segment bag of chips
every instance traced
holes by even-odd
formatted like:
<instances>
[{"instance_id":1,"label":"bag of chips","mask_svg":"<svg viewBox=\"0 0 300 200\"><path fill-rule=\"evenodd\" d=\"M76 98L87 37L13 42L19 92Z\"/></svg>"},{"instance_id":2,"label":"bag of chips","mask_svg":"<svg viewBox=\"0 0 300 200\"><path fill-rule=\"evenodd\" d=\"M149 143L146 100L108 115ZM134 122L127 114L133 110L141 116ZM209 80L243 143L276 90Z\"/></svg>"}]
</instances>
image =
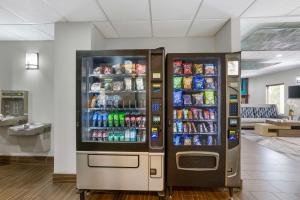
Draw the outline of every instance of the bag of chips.
<instances>
[{"instance_id":1,"label":"bag of chips","mask_svg":"<svg viewBox=\"0 0 300 200\"><path fill-rule=\"evenodd\" d=\"M144 83L144 81L142 77L137 77L136 80L136 89L139 90L145 90Z\"/></svg>"},{"instance_id":2,"label":"bag of chips","mask_svg":"<svg viewBox=\"0 0 300 200\"><path fill-rule=\"evenodd\" d=\"M124 69L122 65L120 64L115 64L117 65L113 65L112 68L114 69L114 73L117 74L123 74L124 73Z\"/></svg>"},{"instance_id":3,"label":"bag of chips","mask_svg":"<svg viewBox=\"0 0 300 200\"><path fill-rule=\"evenodd\" d=\"M192 87L193 77L191 76L189 77L184 77L183 80L183 89L192 89Z\"/></svg>"},{"instance_id":4,"label":"bag of chips","mask_svg":"<svg viewBox=\"0 0 300 200\"><path fill-rule=\"evenodd\" d=\"M133 72L133 67L134 69L132 61L128 60L125 60L124 64L125 62L124 66L126 75L127 74L132 74Z\"/></svg>"},{"instance_id":5,"label":"bag of chips","mask_svg":"<svg viewBox=\"0 0 300 200\"><path fill-rule=\"evenodd\" d=\"M198 110L199 118L201 120L205 119L204 118L203 114L203 110L201 109Z\"/></svg>"},{"instance_id":6,"label":"bag of chips","mask_svg":"<svg viewBox=\"0 0 300 200\"><path fill-rule=\"evenodd\" d=\"M103 74L108 75L112 74L112 68L113 67L106 65L104 68Z\"/></svg>"},{"instance_id":7,"label":"bag of chips","mask_svg":"<svg viewBox=\"0 0 300 200\"><path fill-rule=\"evenodd\" d=\"M183 117L186 121L188 118L188 109L183 109Z\"/></svg>"},{"instance_id":8,"label":"bag of chips","mask_svg":"<svg viewBox=\"0 0 300 200\"><path fill-rule=\"evenodd\" d=\"M202 76L194 76L193 79L193 89L195 90L199 90L204 89L204 80Z\"/></svg>"},{"instance_id":9,"label":"bag of chips","mask_svg":"<svg viewBox=\"0 0 300 200\"><path fill-rule=\"evenodd\" d=\"M185 106L188 105L192 105L192 101L191 96L190 94L186 94L184 95L183 96L183 102Z\"/></svg>"},{"instance_id":10,"label":"bag of chips","mask_svg":"<svg viewBox=\"0 0 300 200\"><path fill-rule=\"evenodd\" d=\"M209 120L210 118L210 114L208 110L209 109L204 109L204 118L205 120Z\"/></svg>"},{"instance_id":11,"label":"bag of chips","mask_svg":"<svg viewBox=\"0 0 300 200\"><path fill-rule=\"evenodd\" d=\"M216 118L215 113L215 109L211 108L212 109L209 109L210 118L211 120L215 120Z\"/></svg>"},{"instance_id":12,"label":"bag of chips","mask_svg":"<svg viewBox=\"0 0 300 200\"><path fill-rule=\"evenodd\" d=\"M188 113L188 118L189 120L193 120L193 114L191 110L189 110Z\"/></svg>"},{"instance_id":13,"label":"bag of chips","mask_svg":"<svg viewBox=\"0 0 300 200\"><path fill-rule=\"evenodd\" d=\"M183 102L182 101L182 91L174 91L173 94L173 104L176 106L181 106ZM178 120L179 118L177 114Z\"/></svg>"},{"instance_id":14,"label":"bag of chips","mask_svg":"<svg viewBox=\"0 0 300 200\"><path fill-rule=\"evenodd\" d=\"M181 110L177 110L177 119L181 120L183 117L183 111Z\"/></svg>"},{"instance_id":15,"label":"bag of chips","mask_svg":"<svg viewBox=\"0 0 300 200\"><path fill-rule=\"evenodd\" d=\"M99 83L93 83L91 86L91 91L96 92L100 91L100 88L101 84Z\"/></svg>"},{"instance_id":16,"label":"bag of chips","mask_svg":"<svg viewBox=\"0 0 300 200\"><path fill-rule=\"evenodd\" d=\"M123 81L114 81L113 84L113 91L120 91L124 89L124 85Z\"/></svg>"},{"instance_id":17,"label":"bag of chips","mask_svg":"<svg viewBox=\"0 0 300 200\"><path fill-rule=\"evenodd\" d=\"M181 121L177 121L176 123L177 127L177 131L178 133L182 133L183 131L183 123Z\"/></svg>"},{"instance_id":18,"label":"bag of chips","mask_svg":"<svg viewBox=\"0 0 300 200\"><path fill-rule=\"evenodd\" d=\"M205 104L208 105L215 105L216 101L215 103L215 96L214 91L205 91Z\"/></svg>"},{"instance_id":19,"label":"bag of chips","mask_svg":"<svg viewBox=\"0 0 300 200\"><path fill-rule=\"evenodd\" d=\"M173 88L176 89L182 89L182 77L173 77Z\"/></svg>"},{"instance_id":20,"label":"bag of chips","mask_svg":"<svg viewBox=\"0 0 300 200\"><path fill-rule=\"evenodd\" d=\"M113 88L113 80L111 79L104 79L103 85L104 83L104 89L107 91L111 91Z\"/></svg>"},{"instance_id":21,"label":"bag of chips","mask_svg":"<svg viewBox=\"0 0 300 200\"><path fill-rule=\"evenodd\" d=\"M174 61L173 64L173 73L176 74L183 74L182 61Z\"/></svg>"},{"instance_id":22,"label":"bag of chips","mask_svg":"<svg viewBox=\"0 0 300 200\"><path fill-rule=\"evenodd\" d=\"M203 70L204 72L203 67L204 69L203 65L204 64L194 64L194 74L203 75Z\"/></svg>"},{"instance_id":23,"label":"bag of chips","mask_svg":"<svg viewBox=\"0 0 300 200\"><path fill-rule=\"evenodd\" d=\"M146 65L144 64L136 64L135 67L135 71L137 75L141 75L146 73Z\"/></svg>"},{"instance_id":24,"label":"bag of chips","mask_svg":"<svg viewBox=\"0 0 300 200\"><path fill-rule=\"evenodd\" d=\"M193 104L196 105L203 105L204 103L204 97L203 92L196 94L192 94L193 100Z\"/></svg>"},{"instance_id":25,"label":"bag of chips","mask_svg":"<svg viewBox=\"0 0 300 200\"><path fill-rule=\"evenodd\" d=\"M184 65L183 63L183 68L184 74L192 74L193 73L192 70L192 64L190 63L185 63Z\"/></svg>"},{"instance_id":26,"label":"bag of chips","mask_svg":"<svg viewBox=\"0 0 300 200\"><path fill-rule=\"evenodd\" d=\"M194 120L198 120L199 118L198 111L199 110L195 108L191 108L192 116Z\"/></svg>"},{"instance_id":27,"label":"bag of chips","mask_svg":"<svg viewBox=\"0 0 300 200\"><path fill-rule=\"evenodd\" d=\"M126 78L124 78L125 90L131 91L132 89L132 79L128 77Z\"/></svg>"},{"instance_id":28,"label":"bag of chips","mask_svg":"<svg viewBox=\"0 0 300 200\"><path fill-rule=\"evenodd\" d=\"M215 85L214 78L210 78L212 77L208 78L205 78L205 88L208 89L215 89Z\"/></svg>"},{"instance_id":29,"label":"bag of chips","mask_svg":"<svg viewBox=\"0 0 300 200\"><path fill-rule=\"evenodd\" d=\"M205 64L204 67L205 71L205 75L215 75L215 69L214 64Z\"/></svg>"}]
</instances>

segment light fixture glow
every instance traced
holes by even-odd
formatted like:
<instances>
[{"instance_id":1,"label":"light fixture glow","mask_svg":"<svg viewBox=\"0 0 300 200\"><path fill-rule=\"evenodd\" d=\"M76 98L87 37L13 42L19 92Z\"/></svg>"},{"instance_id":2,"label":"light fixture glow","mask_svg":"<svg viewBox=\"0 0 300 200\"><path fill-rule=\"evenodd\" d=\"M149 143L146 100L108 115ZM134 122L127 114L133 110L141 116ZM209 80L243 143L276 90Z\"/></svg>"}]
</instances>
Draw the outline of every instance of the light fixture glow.
<instances>
[{"instance_id":1,"label":"light fixture glow","mask_svg":"<svg viewBox=\"0 0 300 200\"><path fill-rule=\"evenodd\" d=\"M25 62L26 69L31 69L31 70L35 69L35 70L39 68L39 53L26 53L26 64Z\"/></svg>"},{"instance_id":2,"label":"light fixture glow","mask_svg":"<svg viewBox=\"0 0 300 200\"><path fill-rule=\"evenodd\" d=\"M282 54L277 54L276 57L278 58L282 57Z\"/></svg>"},{"instance_id":3,"label":"light fixture glow","mask_svg":"<svg viewBox=\"0 0 300 200\"><path fill-rule=\"evenodd\" d=\"M296 80L297 84L300 84L300 75L298 75L297 77L296 75Z\"/></svg>"}]
</instances>

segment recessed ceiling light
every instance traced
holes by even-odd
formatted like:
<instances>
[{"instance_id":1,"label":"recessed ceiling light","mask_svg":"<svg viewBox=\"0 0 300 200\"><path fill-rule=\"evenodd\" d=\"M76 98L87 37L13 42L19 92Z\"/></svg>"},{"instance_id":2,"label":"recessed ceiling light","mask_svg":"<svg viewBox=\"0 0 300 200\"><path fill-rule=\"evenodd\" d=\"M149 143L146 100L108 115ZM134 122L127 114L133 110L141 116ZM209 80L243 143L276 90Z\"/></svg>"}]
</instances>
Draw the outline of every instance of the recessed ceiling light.
<instances>
[{"instance_id":1,"label":"recessed ceiling light","mask_svg":"<svg viewBox=\"0 0 300 200\"><path fill-rule=\"evenodd\" d=\"M282 54L277 54L276 56L277 58L282 57Z\"/></svg>"}]
</instances>

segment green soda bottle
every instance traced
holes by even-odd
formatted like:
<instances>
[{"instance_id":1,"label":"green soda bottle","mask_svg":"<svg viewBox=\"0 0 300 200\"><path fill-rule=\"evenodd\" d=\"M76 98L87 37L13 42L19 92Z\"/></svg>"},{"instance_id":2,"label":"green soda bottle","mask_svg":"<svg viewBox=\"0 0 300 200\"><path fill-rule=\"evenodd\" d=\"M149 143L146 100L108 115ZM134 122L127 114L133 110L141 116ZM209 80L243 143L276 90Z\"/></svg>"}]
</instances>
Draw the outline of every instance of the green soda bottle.
<instances>
[{"instance_id":1,"label":"green soda bottle","mask_svg":"<svg viewBox=\"0 0 300 200\"><path fill-rule=\"evenodd\" d=\"M113 113L109 113L108 118L108 123L109 127L113 127L113 123L114 119L113 121L114 115Z\"/></svg>"},{"instance_id":2,"label":"green soda bottle","mask_svg":"<svg viewBox=\"0 0 300 200\"><path fill-rule=\"evenodd\" d=\"M116 114L115 112L113 116L114 120L114 125L115 127L119 127L120 123L119 122L119 115L116 111Z\"/></svg>"},{"instance_id":3,"label":"green soda bottle","mask_svg":"<svg viewBox=\"0 0 300 200\"><path fill-rule=\"evenodd\" d=\"M123 127L125 126L125 116L124 112L120 112L119 115L120 126Z\"/></svg>"}]
</instances>

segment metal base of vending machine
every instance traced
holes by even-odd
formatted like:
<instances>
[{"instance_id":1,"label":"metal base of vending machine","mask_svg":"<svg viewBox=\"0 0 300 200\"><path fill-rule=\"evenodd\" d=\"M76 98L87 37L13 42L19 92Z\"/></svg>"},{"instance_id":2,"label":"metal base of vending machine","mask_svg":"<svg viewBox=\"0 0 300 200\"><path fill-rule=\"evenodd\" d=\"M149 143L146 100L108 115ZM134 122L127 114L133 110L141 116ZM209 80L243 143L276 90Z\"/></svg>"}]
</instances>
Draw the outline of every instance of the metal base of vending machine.
<instances>
[{"instance_id":1,"label":"metal base of vending machine","mask_svg":"<svg viewBox=\"0 0 300 200\"><path fill-rule=\"evenodd\" d=\"M103 191L157 191L160 197L164 197L164 169L163 165L164 161L164 153L134 152L77 152L77 187L79 190L81 199L84 199L86 191L100 191L99 188Z\"/></svg>"}]
</instances>

